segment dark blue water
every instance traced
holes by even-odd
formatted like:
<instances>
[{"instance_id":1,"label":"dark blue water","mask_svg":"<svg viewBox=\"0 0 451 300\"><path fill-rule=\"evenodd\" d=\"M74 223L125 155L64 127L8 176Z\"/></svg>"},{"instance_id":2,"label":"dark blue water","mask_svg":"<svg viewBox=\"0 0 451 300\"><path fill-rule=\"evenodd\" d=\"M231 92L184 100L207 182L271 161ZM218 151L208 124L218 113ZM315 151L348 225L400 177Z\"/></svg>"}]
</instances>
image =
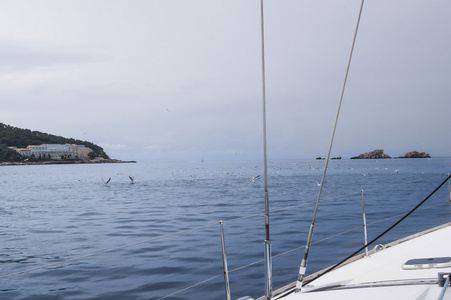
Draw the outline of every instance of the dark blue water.
<instances>
[{"instance_id":1,"label":"dark blue water","mask_svg":"<svg viewBox=\"0 0 451 300\"><path fill-rule=\"evenodd\" d=\"M222 263L218 220L223 220L230 275L232 299L246 295L257 297L264 294L263 254L264 226L264 186L262 162L190 162L84 165L0 166L0 276L51 265L43 269L1 278L0 298L6 299L157 299L203 281L209 281L171 296L166 299L225 299ZM396 221L401 216L378 223L373 222L406 213L437 187L451 170L451 157L434 159L338 160L330 162L315 229L314 242L325 240L312 246L307 271L311 273L339 261L363 245L361 191L364 189L369 239L373 238ZM273 269L274 289L295 281L319 189L315 181L320 181L324 161L304 160L300 161L270 161L268 182L271 216L271 237L273 248ZM448 183L424 204L425 210L416 213L377 243L384 243L451 220ZM331 239L326 238L355 227L359 229ZM87 257L60 264L53 264L83 256ZM129 175L135 177L135 184L130 184ZM111 177L107 186L101 181ZM102 251L110 251L99 255L89 256ZM251 180L259 174L261 179Z\"/></svg>"}]
</instances>

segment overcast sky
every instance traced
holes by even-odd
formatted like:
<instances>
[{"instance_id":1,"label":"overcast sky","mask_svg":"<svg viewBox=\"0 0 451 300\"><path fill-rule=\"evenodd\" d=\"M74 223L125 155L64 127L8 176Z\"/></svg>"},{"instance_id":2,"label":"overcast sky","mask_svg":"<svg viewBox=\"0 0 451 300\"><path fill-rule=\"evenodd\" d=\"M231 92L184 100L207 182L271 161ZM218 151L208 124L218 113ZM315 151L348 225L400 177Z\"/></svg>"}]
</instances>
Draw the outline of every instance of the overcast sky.
<instances>
[{"instance_id":1,"label":"overcast sky","mask_svg":"<svg viewBox=\"0 0 451 300\"><path fill-rule=\"evenodd\" d=\"M93 142L102 146L111 157L126 160L150 161L155 160L262 159L262 98L259 0L38 0L0 0L0 123ZM348 158L377 148L392 156L398 156L412 150L429 152L433 156L450 156L451 100L451 1L444 0L366 0L332 154ZM265 22L268 159L326 156L361 0L265 0Z\"/></svg>"}]
</instances>

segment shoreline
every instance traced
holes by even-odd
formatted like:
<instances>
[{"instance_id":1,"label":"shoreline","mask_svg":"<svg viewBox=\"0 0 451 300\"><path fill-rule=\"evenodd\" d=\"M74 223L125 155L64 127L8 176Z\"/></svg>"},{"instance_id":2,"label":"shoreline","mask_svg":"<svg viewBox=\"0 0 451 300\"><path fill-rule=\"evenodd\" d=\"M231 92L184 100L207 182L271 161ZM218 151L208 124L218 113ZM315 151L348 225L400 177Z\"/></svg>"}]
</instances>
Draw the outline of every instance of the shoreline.
<instances>
[{"instance_id":1,"label":"shoreline","mask_svg":"<svg viewBox=\"0 0 451 300\"><path fill-rule=\"evenodd\" d=\"M102 159L100 160L72 160L50 161L31 161L9 162L0 162L0 166L5 166L26 165L48 165L69 164L94 164L115 163L136 163L136 161L124 161L116 159Z\"/></svg>"}]
</instances>

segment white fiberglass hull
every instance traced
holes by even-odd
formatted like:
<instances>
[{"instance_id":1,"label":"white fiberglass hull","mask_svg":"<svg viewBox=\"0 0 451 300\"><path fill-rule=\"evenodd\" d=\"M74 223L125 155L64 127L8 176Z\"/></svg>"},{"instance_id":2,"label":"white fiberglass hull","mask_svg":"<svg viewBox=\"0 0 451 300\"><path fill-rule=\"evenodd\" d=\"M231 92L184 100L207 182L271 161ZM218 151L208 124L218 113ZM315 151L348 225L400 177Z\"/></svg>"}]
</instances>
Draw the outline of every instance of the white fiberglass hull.
<instances>
[{"instance_id":1,"label":"white fiberglass hull","mask_svg":"<svg viewBox=\"0 0 451 300\"><path fill-rule=\"evenodd\" d=\"M421 299L438 299L444 288L438 285L439 272L451 274L451 246L451 223L449 223L386 245L385 249L372 253L367 257L356 259L308 283L300 293L286 292L279 295L275 294L274 299L292 300L301 299ZM451 299L451 288L447 288L443 299ZM315 278L318 274L313 274L305 279ZM410 260L412 261L405 265Z\"/></svg>"}]
</instances>

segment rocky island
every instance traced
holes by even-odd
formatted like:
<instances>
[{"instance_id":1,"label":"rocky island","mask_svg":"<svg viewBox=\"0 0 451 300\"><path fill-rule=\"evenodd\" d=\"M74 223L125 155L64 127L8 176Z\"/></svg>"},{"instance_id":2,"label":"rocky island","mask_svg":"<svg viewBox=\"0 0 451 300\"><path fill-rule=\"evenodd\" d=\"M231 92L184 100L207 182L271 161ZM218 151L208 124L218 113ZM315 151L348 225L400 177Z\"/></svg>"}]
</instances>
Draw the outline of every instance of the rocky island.
<instances>
[{"instance_id":1,"label":"rocky island","mask_svg":"<svg viewBox=\"0 0 451 300\"><path fill-rule=\"evenodd\" d=\"M431 155L430 157L429 153L413 151L409 151L411 152L407 152L404 156L400 156L397 158L431 158Z\"/></svg>"},{"instance_id":2,"label":"rocky island","mask_svg":"<svg viewBox=\"0 0 451 300\"><path fill-rule=\"evenodd\" d=\"M385 154L383 149L378 149L373 151L364 153L354 157L351 157L351 159L387 159L391 158L389 155Z\"/></svg>"},{"instance_id":3,"label":"rocky island","mask_svg":"<svg viewBox=\"0 0 451 300\"><path fill-rule=\"evenodd\" d=\"M351 157L351 159L387 159L391 158L389 155L385 154L383 149L378 149L376 150L364 153L354 157ZM411 152L407 152L404 156L395 157L398 158L428 158L432 157L429 154L429 153L413 151L409 151Z\"/></svg>"}]
</instances>

